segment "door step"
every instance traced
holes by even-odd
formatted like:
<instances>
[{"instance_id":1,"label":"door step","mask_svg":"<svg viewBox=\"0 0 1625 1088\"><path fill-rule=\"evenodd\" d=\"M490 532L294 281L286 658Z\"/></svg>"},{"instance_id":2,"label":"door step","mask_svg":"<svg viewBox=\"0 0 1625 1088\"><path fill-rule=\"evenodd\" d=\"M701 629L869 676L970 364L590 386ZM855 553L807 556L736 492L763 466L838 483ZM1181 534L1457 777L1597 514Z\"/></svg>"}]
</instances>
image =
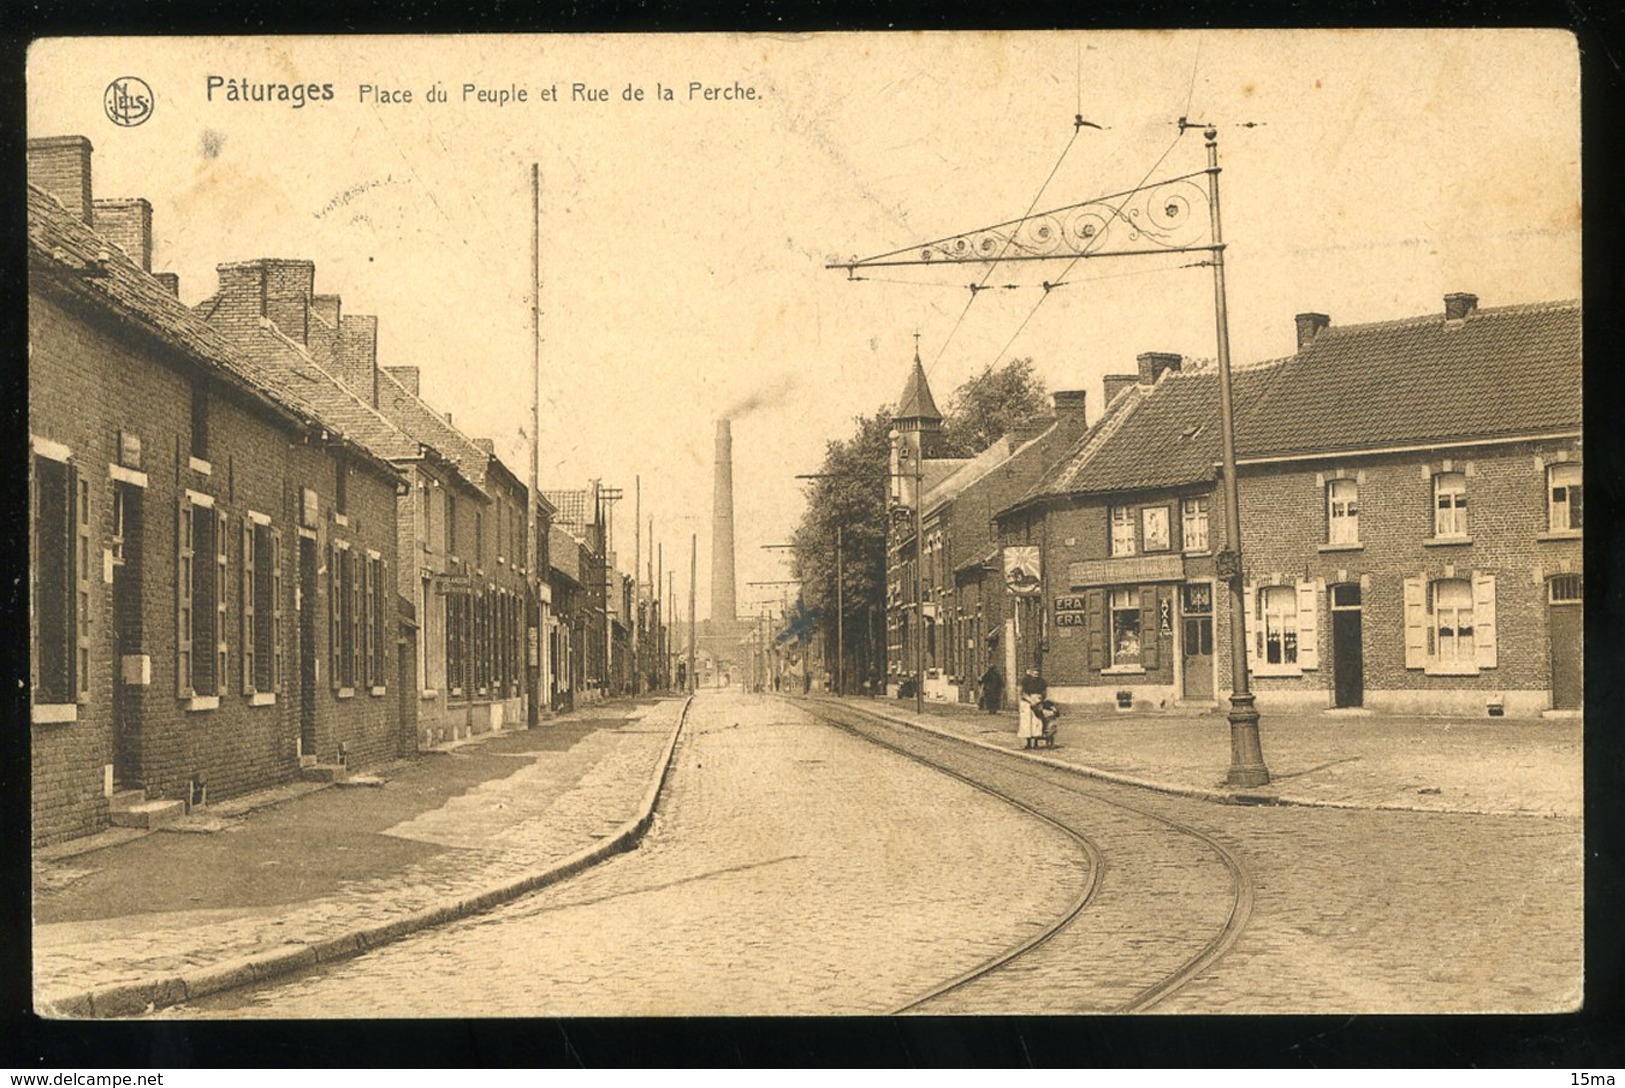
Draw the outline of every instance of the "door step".
<instances>
[{"instance_id":1,"label":"door step","mask_svg":"<svg viewBox=\"0 0 1625 1088\"><path fill-rule=\"evenodd\" d=\"M185 814L185 802L178 800L145 800L143 791L134 790L114 795L110 808L110 821L113 826L146 829L152 829L172 823Z\"/></svg>"},{"instance_id":2,"label":"door step","mask_svg":"<svg viewBox=\"0 0 1625 1088\"><path fill-rule=\"evenodd\" d=\"M300 780L311 782L336 783L347 781L349 775L348 768L341 764L315 764L300 766Z\"/></svg>"}]
</instances>

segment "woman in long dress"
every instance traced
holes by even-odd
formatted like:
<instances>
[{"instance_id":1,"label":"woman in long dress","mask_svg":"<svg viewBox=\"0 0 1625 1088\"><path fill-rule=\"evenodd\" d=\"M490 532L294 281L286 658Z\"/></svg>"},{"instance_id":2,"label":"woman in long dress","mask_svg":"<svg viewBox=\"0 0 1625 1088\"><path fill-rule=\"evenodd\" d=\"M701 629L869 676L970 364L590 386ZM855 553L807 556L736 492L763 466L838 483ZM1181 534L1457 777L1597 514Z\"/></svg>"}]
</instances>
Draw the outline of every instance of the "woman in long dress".
<instances>
[{"instance_id":1,"label":"woman in long dress","mask_svg":"<svg viewBox=\"0 0 1625 1088\"><path fill-rule=\"evenodd\" d=\"M1019 714L1017 737L1024 740L1024 748L1033 749L1044 734L1043 722L1036 712L1036 706L1047 696L1047 685L1036 669L1028 669L1020 684Z\"/></svg>"}]
</instances>

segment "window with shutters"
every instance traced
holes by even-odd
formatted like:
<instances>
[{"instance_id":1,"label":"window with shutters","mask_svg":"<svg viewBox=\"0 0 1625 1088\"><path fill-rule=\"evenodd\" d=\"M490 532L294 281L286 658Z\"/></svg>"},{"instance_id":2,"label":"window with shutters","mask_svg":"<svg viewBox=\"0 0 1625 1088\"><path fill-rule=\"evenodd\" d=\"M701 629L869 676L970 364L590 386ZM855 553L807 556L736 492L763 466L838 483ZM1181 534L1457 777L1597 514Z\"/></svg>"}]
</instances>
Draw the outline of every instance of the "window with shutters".
<instances>
[{"instance_id":1,"label":"window with shutters","mask_svg":"<svg viewBox=\"0 0 1625 1088\"><path fill-rule=\"evenodd\" d=\"M1327 530L1327 543L1334 545L1357 545L1359 541L1359 508L1358 483L1353 479L1342 478L1329 481L1326 486Z\"/></svg>"},{"instance_id":2,"label":"window with shutters","mask_svg":"<svg viewBox=\"0 0 1625 1088\"><path fill-rule=\"evenodd\" d=\"M1143 667L1141 608L1141 591L1137 586L1110 590L1108 595L1109 631L1109 666L1113 668Z\"/></svg>"},{"instance_id":3,"label":"window with shutters","mask_svg":"<svg viewBox=\"0 0 1625 1088\"><path fill-rule=\"evenodd\" d=\"M1405 667L1437 675L1473 675L1484 669L1497 668L1495 577L1475 571L1469 578L1454 577L1429 580L1424 574L1404 578L1404 601Z\"/></svg>"},{"instance_id":4,"label":"window with shutters","mask_svg":"<svg viewBox=\"0 0 1625 1088\"><path fill-rule=\"evenodd\" d=\"M1131 507L1110 507L1111 536L1110 541L1110 555L1114 557L1136 555L1136 529L1134 511Z\"/></svg>"},{"instance_id":5,"label":"window with shutters","mask_svg":"<svg viewBox=\"0 0 1625 1088\"><path fill-rule=\"evenodd\" d=\"M332 635L332 650L333 684L342 696L352 694L356 683L356 599L358 587L353 553L347 542L338 542L333 546L329 582L331 595L329 612Z\"/></svg>"},{"instance_id":6,"label":"window with shutters","mask_svg":"<svg viewBox=\"0 0 1625 1088\"><path fill-rule=\"evenodd\" d=\"M251 515L243 522L241 582L241 645L242 691L260 703L272 703L278 689L281 665L280 628L281 613L280 604L281 570L277 547L280 538L261 515Z\"/></svg>"},{"instance_id":7,"label":"window with shutters","mask_svg":"<svg viewBox=\"0 0 1625 1088\"><path fill-rule=\"evenodd\" d=\"M1466 475L1459 472L1442 472L1433 476L1434 508L1434 534L1436 538L1464 538L1468 535Z\"/></svg>"},{"instance_id":8,"label":"window with shutters","mask_svg":"<svg viewBox=\"0 0 1625 1088\"><path fill-rule=\"evenodd\" d=\"M80 585L85 581L79 545L80 485L77 472L67 462L39 456L33 458L34 508L34 653L33 701L36 706L76 704L88 664L88 654L81 656Z\"/></svg>"},{"instance_id":9,"label":"window with shutters","mask_svg":"<svg viewBox=\"0 0 1625 1088\"><path fill-rule=\"evenodd\" d=\"M1209 534L1209 515L1210 499L1205 496L1183 498L1181 505L1181 522L1183 538L1183 551L1195 553L1204 552L1210 549Z\"/></svg>"},{"instance_id":10,"label":"window with shutters","mask_svg":"<svg viewBox=\"0 0 1625 1088\"><path fill-rule=\"evenodd\" d=\"M1554 532L1579 532L1583 527L1583 476L1581 464L1574 462L1563 462L1547 467L1549 529Z\"/></svg>"}]
</instances>

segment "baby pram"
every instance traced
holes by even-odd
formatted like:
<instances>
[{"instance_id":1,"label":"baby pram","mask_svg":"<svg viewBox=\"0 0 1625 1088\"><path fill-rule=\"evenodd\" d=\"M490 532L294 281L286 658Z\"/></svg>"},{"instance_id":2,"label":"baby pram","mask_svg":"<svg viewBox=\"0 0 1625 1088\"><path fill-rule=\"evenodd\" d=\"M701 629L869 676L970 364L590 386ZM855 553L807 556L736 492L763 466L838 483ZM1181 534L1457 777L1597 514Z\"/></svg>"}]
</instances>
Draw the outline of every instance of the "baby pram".
<instances>
[{"instance_id":1,"label":"baby pram","mask_svg":"<svg viewBox=\"0 0 1625 1088\"><path fill-rule=\"evenodd\" d=\"M1051 699L1045 698L1034 704L1033 713L1038 719L1042 729L1042 735L1038 740L1049 748L1054 748L1058 720L1061 715L1060 709Z\"/></svg>"}]
</instances>

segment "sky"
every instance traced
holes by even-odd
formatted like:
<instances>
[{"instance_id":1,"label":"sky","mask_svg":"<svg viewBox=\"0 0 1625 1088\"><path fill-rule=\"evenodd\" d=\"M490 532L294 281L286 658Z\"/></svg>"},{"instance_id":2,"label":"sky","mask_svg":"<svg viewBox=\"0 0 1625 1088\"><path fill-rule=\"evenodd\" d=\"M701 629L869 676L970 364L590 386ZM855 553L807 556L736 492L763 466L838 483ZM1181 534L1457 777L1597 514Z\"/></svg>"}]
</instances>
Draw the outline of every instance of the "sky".
<instances>
[{"instance_id":1,"label":"sky","mask_svg":"<svg viewBox=\"0 0 1625 1088\"><path fill-rule=\"evenodd\" d=\"M1050 389L1085 389L1097 415L1103 374L1133 370L1141 351L1215 355L1213 275L1191 255L1023 265L895 268L855 281L824 267L1205 168L1201 130L1178 130L1179 116L1217 126L1230 344L1238 364L1291 353L1296 312L1321 311L1339 325L1434 313L1448 292L1475 292L1485 307L1580 296L1579 70L1575 41L1563 31L1094 32L643 36L58 39L36 43L29 56L29 136L83 134L93 143L96 197L146 197L154 207L154 270L178 272L185 302L213 294L217 264L266 256L314 259L318 292L341 294L345 312L377 315L381 364L421 367L423 396L528 477L531 394L531 164L540 167L541 483L551 490L599 480L626 491L614 520L622 568L631 570L634 487L684 597L690 539L697 536L700 616L707 615L715 421L732 415L740 612L751 615L781 589L746 585L788 578L786 552L761 547L787 540L804 506L797 473L816 471L826 443L901 393L918 340L938 403L987 364L1029 356ZM108 83L134 74L153 89L152 116L133 128L114 124L103 107ZM229 100L244 85L331 84L331 100ZM522 88L528 101L479 101Z\"/></svg>"}]
</instances>

